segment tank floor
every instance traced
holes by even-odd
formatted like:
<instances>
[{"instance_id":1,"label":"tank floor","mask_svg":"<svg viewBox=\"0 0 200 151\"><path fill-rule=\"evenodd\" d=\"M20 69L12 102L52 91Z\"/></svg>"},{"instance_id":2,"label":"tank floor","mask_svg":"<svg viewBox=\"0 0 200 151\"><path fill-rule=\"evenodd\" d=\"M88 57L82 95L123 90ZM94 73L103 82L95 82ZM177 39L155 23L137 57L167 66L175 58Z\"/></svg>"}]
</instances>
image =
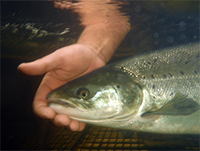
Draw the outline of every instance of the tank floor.
<instances>
[{"instance_id":1,"label":"tank floor","mask_svg":"<svg viewBox=\"0 0 200 151\"><path fill-rule=\"evenodd\" d=\"M15 129L9 133L13 135L7 135L6 142L8 144L3 144L4 139L2 143L5 149L10 149L41 150L77 150L92 151L115 150L119 151L121 150L125 151L132 150L144 151L151 150L173 150L200 150L199 141L199 135L166 135L146 133L136 132L117 129L100 127L96 126L87 125L85 129L81 132L74 132L70 130L65 127L57 127L50 123L52 122L48 122L41 124L38 128L38 124L30 123L20 123L23 125L18 124L18 133L12 132L17 130Z\"/></svg>"}]
</instances>

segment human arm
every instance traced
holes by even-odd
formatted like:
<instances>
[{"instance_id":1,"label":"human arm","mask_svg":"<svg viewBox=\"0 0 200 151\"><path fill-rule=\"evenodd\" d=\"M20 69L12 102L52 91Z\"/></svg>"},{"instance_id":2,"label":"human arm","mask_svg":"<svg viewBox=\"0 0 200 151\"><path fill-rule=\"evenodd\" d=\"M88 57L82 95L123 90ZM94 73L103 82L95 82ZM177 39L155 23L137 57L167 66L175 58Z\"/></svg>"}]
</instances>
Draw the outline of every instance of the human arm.
<instances>
[{"instance_id":1,"label":"human arm","mask_svg":"<svg viewBox=\"0 0 200 151\"><path fill-rule=\"evenodd\" d=\"M47 94L51 91L64 84L74 79L90 72L98 68L103 66L107 63L114 53L116 49L124 38L130 29L127 19L120 18L120 16L114 16L118 12L115 12L116 8L110 8L106 10L107 14L103 12L104 16L100 15L99 10L97 12L92 6L93 4L84 5L78 8L73 9L80 14L82 23L86 27L82 33L79 38L77 43L72 45L61 48L50 54L42 58L32 62L28 63L24 63L20 64L18 68L23 72L30 75L38 75L45 74L44 78L43 78L34 98L33 107L35 113L42 118L51 119L55 125L62 126L68 126L75 131L80 130L78 131L84 130L85 124L71 119L66 115L62 114L56 114L54 110L46 105L49 103L46 99ZM107 18L106 15L113 16L111 17ZM91 20L93 19L89 17L95 17L95 19ZM92 12L93 16L90 16ZM94 15L99 15L98 17Z\"/></svg>"}]
</instances>

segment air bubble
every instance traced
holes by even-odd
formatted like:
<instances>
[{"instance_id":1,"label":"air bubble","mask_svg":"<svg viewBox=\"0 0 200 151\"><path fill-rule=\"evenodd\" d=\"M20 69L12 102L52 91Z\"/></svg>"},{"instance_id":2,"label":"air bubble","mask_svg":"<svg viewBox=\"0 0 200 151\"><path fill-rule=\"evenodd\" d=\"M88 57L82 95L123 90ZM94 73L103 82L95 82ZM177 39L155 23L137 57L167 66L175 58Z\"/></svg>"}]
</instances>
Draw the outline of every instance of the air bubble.
<instances>
[{"instance_id":1,"label":"air bubble","mask_svg":"<svg viewBox=\"0 0 200 151\"><path fill-rule=\"evenodd\" d=\"M184 21L181 21L179 24L180 27L182 28L186 25Z\"/></svg>"},{"instance_id":2,"label":"air bubble","mask_svg":"<svg viewBox=\"0 0 200 151\"><path fill-rule=\"evenodd\" d=\"M159 36L159 34L158 33L154 33L154 38L158 38Z\"/></svg>"}]
</instances>

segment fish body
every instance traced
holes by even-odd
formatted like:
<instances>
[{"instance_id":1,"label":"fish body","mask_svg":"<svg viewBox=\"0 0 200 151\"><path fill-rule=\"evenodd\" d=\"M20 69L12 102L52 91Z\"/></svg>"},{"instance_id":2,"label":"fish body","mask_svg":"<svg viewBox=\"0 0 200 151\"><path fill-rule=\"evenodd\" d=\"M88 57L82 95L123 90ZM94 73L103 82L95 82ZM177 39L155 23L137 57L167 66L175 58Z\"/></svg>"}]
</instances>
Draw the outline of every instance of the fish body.
<instances>
[{"instance_id":1,"label":"fish body","mask_svg":"<svg viewBox=\"0 0 200 151\"><path fill-rule=\"evenodd\" d=\"M131 130L156 133L179 134L200 134L200 70L199 53L200 43L189 43L189 44L168 48L161 50L139 55L137 55L123 61L111 64L96 70L84 76L74 80L64 85L48 94L47 99L50 101L49 106L53 108L57 113L65 113L71 118L88 123L97 125Z\"/></svg>"}]
</instances>

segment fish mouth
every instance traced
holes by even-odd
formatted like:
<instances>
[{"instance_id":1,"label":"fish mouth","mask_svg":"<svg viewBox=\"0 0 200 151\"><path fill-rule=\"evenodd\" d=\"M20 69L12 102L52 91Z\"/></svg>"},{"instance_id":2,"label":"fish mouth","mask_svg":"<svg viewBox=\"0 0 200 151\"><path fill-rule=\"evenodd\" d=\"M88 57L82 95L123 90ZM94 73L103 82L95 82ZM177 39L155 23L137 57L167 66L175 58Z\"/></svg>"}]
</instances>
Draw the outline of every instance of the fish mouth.
<instances>
[{"instance_id":1,"label":"fish mouth","mask_svg":"<svg viewBox=\"0 0 200 151\"><path fill-rule=\"evenodd\" d=\"M87 110L87 106L86 106L80 102L76 101L71 102L71 101L63 99L50 99L52 100L47 100L49 101L48 106L50 106L52 104L58 104L64 107L69 108L69 107L77 109L81 111L86 111Z\"/></svg>"}]
</instances>

